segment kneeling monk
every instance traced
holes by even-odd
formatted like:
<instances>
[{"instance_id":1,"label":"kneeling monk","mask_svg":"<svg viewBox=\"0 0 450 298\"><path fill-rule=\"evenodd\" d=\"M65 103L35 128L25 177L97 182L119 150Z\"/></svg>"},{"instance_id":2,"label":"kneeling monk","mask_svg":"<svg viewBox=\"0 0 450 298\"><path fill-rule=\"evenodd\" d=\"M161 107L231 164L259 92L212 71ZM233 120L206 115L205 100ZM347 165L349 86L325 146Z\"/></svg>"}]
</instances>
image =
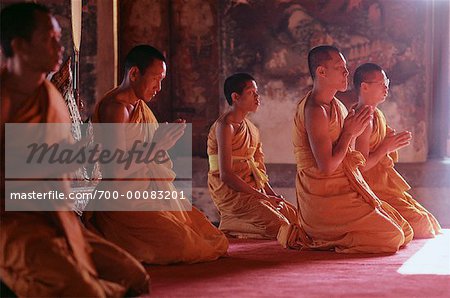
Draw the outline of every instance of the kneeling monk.
<instances>
[{"instance_id":1,"label":"kneeling monk","mask_svg":"<svg viewBox=\"0 0 450 298\"><path fill-rule=\"evenodd\" d=\"M226 79L224 86L224 93L231 110L221 116L211 127L208 139L208 151L210 167L208 178L209 190L221 216L220 229L230 236L248 238L277 239L286 247L286 238L290 237L291 232L298 231L298 222L296 209L280 195L276 194L270 186L264 162L264 158L258 129L246 116L251 112L255 112L260 104L260 98L254 78L248 74L242 73L237 73Z\"/></svg>"},{"instance_id":2,"label":"kneeling monk","mask_svg":"<svg viewBox=\"0 0 450 298\"><path fill-rule=\"evenodd\" d=\"M181 262L191 263L214 260L225 254L228 247L228 241L224 234L210 223L204 215L193 206L191 211L184 211L180 208L175 211L166 210L152 211L97 211L87 213L85 217L87 227L125 249L142 262L152 264L165 264ZM107 93L98 105L93 118L94 122L109 123L129 123L134 129L116 137L117 143L127 150L132 150L137 139L142 143L155 143L159 150L166 151L171 148L184 132L183 121L169 129L165 136L158 135L158 124L156 119L146 102L150 101L161 89L161 83L166 74L165 56L156 49L147 45L140 45L132 49L125 59L125 75L121 85ZM175 177L169 157L167 163L147 165L143 163L135 164L137 168L122 173L118 178L124 178L128 181L121 193L131 190L140 193L147 191L159 191L172 193L177 191L171 179L149 179L148 184L133 178L160 178ZM108 189L108 181L103 181L97 186L98 190ZM108 175L120 170L105 166L104 170ZM117 179L117 188L125 183ZM136 199L129 204L141 204ZM135 210L142 210L138 206Z\"/></svg>"},{"instance_id":3,"label":"kneeling monk","mask_svg":"<svg viewBox=\"0 0 450 298\"><path fill-rule=\"evenodd\" d=\"M365 130L356 140L356 150L360 151L367 160L366 165L361 168L362 174L371 188L380 199L388 203L393 207L406 219L413 229L415 238L432 238L441 231L440 225L433 215L429 212L408 194L409 185L394 168L394 164L398 159L398 149L408 145L412 135L408 131L396 132L388 126L382 111L376 107L385 101L389 88L389 80L381 67L372 63L366 63L356 69L354 77L354 85L357 92L359 101L356 109L364 105L371 105L374 109L374 117Z\"/></svg>"}]
</instances>

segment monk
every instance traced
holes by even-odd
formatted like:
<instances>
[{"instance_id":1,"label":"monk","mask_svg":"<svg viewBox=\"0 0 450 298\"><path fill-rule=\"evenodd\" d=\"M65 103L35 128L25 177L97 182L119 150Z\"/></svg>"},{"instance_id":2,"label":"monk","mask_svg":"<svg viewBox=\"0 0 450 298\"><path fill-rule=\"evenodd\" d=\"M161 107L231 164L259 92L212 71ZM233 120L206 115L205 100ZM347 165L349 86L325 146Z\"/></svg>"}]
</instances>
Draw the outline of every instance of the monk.
<instances>
[{"instance_id":1,"label":"monk","mask_svg":"<svg viewBox=\"0 0 450 298\"><path fill-rule=\"evenodd\" d=\"M365 166L361 167L362 174L368 184L378 197L393 207L406 219L413 229L415 238L432 238L442 230L436 218L408 194L410 186L394 168L394 163L398 161L398 150L410 144L411 133L407 131L397 132L388 126L383 113L378 107L387 98L389 87L389 81L384 70L378 64L366 63L356 69L353 80L355 89L358 95L358 102L356 110L366 105L374 108L374 116L363 132L356 140L355 149L362 153L366 160Z\"/></svg>"},{"instance_id":2,"label":"monk","mask_svg":"<svg viewBox=\"0 0 450 298\"><path fill-rule=\"evenodd\" d=\"M2 160L1 215L0 244L0 272L2 280L18 297L114 297L147 293L149 289L149 277L142 265L124 250L84 229L72 211L27 211L19 212L5 211L5 160ZM47 73L58 69L62 56L62 48L60 44L61 30L56 20L45 6L33 3L19 3L4 8L1 13L1 46L6 59L6 67L1 74L1 125L2 159L4 158L5 142L12 142L5 134L5 123L70 123L69 113L62 96L50 82L45 79ZM67 195L70 190L70 181L61 179L57 181L40 181L34 186L37 192L56 190ZM69 141L71 137L70 130L42 136L53 141ZM67 174L63 171L57 175L61 178L67 178ZM43 166L39 171L43 173L47 170ZM20 157L8 156L8 160ZM21 187L18 191L27 191Z\"/></svg>"},{"instance_id":3,"label":"monk","mask_svg":"<svg viewBox=\"0 0 450 298\"><path fill-rule=\"evenodd\" d=\"M98 211L85 213L86 226L134 255L139 261L150 264L191 263L215 260L226 253L228 246L228 242L224 234L209 222L205 216L193 206L191 211L182 211L182 207L176 211ZM124 77L121 85L108 92L98 104L93 118L94 122L105 123L130 123L143 124L137 128L118 137L116 142L128 150L136 140L155 143L159 150L169 150L183 134L185 126L184 121L178 120L179 124L161 134L160 130L165 124L158 127L157 120L147 104L161 89L161 83L166 75L166 65L165 58L161 52L148 45L140 45L132 49L126 57ZM102 168L103 176L120 173L118 178L174 178L175 176L171 168L171 163L144 165L135 162L133 171L121 171L116 167ZM146 185L140 181L130 181L122 191L132 190L137 191L176 191L172 181L166 179L162 181L148 181ZM97 188L102 189L107 186L107 181L102 181ZM124 182L118 182L116 186L121 187Z\"/></svg>"},{"instance_id":4,"label":"monk","mask_svg":"<svg viewBox=\"0 0 450 298\"><path fill-rule=\"evenodd\" d=\"M264 162L264 157L258 129L247 117L249 113L255 112L260 104L260 98L255 80L251 75L244 73L238 73L226 78L224 85L224 93L231 110L225 113L211 126L208 138L208 152L210 168L208 175L208 186L213 200L219 211L221 219L220 229L230 236L245 238L266 239L278 239L286 247L286 239L291 236L285 232L292 230L292 226L298 226L298 219L296 209L280 195L274 192L269 182Z\"/></svg>"},{"instance_id":5,"label":"monk","mask_svg":"<svg viewBox=\"0 0 450 298\"><path fill-rule=\"evenodd\" d=\"M348 113L345 107L335 96L336 91L346 91L348 72L345 58L336 47L326 45L313 48L308 55L308 63L313 82L313 89L299 102L294 120L293 141L297 166L296 189L301 225L311 241L303 243L306 248L331 249L341 253L394 253L413 239L413 232L407 221L391 206L377 197L364 180L358 168L364 164L365 158L357 151L353 150L351 146L357 136L363 132L369 123L372 116L372 109L366 105L357 112L352 110Z\"/></svg>"}]
</instances>

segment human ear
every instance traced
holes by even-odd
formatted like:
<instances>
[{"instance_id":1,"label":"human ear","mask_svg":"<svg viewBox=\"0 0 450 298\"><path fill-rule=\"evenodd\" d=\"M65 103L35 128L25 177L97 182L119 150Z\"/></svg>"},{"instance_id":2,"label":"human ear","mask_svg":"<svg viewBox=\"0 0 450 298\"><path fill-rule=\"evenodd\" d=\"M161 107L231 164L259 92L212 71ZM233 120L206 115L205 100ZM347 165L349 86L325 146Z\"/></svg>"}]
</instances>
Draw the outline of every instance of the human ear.
<instances>
[{"instance_id":1,"label":"human ear","mask_svg":"<svg viewBox=\"0 0 450 298\"><path fill-rule=\"evenodd\" d=\"M26 42L23 38L17 37L11 40L11 47L14 54L18 54L23 53L26 47Z\"/></svg>"},{"instance_id":2,"label":"human ear","mask_svg":"<svg viewBox=\"0 0 450 298\"><path fill-rule=\"evenodd\" d=\"M368 87L368 84L364 82L362 82L360 86L360 90L367 91Z\"/></svg>"},{"instance_id":3,"label":"human ear","mask_svg":"<svg viewBox=\"0 0 450 298\"><path fill-rule=\"evenodd\" d=\"M322 77L325 76L326 72L326 71L325 67L322 66L318 66L316 70L316 74Z\"/></svg>"},{"instance_id":4,"label":"human ear","mask_svg":"<svg viewBox=\"0 0 450 298\"><path fill-rule=\"evenodd\" d=\"M135 82L139 77L139 71L138 67L134 66L132 67L131 67L128 73L130 81L133 82Z\"/></svg>"},{"instance_id":5,"label":"human ear","mask_svg":"<svg viewBox=\"0 0 450 298\"><path fill-rule=\"evenodd\" d=\"M239 94L237 92L233 92L231 95L232 101L233 103L237 102L239 98Z\"/></svg>"}]
</instances>

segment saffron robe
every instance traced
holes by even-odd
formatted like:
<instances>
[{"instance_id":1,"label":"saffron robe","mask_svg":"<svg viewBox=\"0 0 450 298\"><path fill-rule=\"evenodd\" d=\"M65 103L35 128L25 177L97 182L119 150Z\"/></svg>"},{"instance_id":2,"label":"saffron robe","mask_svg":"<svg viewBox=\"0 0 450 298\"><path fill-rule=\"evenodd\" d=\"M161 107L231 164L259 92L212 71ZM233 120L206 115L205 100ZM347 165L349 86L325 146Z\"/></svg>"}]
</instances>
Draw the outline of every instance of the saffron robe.
<instances>
[{"instance_id":1,"label":"saffron robe","mask_svg":"<svg viewBox=\"0 0 450 298\"><path fill-rule=\"evenodd\" d=\"M219 228L228 235L237 237L263 239L278 239L283 246L287 246L286 239L292 236L292 228L298 226L298 218L296 208L287 202L277 203L277 200L256 198L251 194L237 191L230 187L220 179L218 160L218 148L216 132L217 121L211 126L208 138L207 149L210 167L208 174L208 187L213 200L219 211L221 220ZM257 189L262 190L268 181L260 139L259 132L255 125L245 118L242 124L235 133L232 140L232 171L246 183Z\"/></svg>"},{"instance_id":2,"label":"saffron robe","mask_svg":"<svg viewBox=\"0 0 450 298\"><path fill-rule=\"evenodd\" d=\"M3 165L2 177L1 201L2 205L0 237L0 271L3 282L18 296L57 297L67 296L76 297L119 297L127 293L141 294L149 292L149 277L142 265L124 250L84 229L74 212L66 211L45 212L41 211L18 212L14 211L3 211L5 188L5 170ZM50 82L44 81L35 94L25 101L18 111L2 120L2 131L5 123L70 123L69 115L62 96ZM70 183L67 179L57 181L39 181L35 190L42 193L51 190L67 193L70 191ZM59 135L43 135L44 139L54 141L71 140L70 131L61 131ZM11 91L2 86L1 97L3 101L10 96ZM2 151L6 141L2 136ZM68 175L61 175L62 179Z\"/></svg>"},{"instance_id":3,"label":"saffron robe","mask_svg":"<svg viewBox=\"0 0 450 298\"><path fill-rule=\"evenodd\" d=\"M191 211L104 211L86 212L84 217L87 227L128 251L140 261L148 264L193 263L214 260L226 254L228 247L228 241L223 233L210 223L206 217L197 208L193 207ZM136 139L145 142L151 142L154 132L158 125L156 118L144 101L140 100L136 106L129 123L148 124L152 125L141 125L137 128L129 131L126 136L126 145L129 150ZM154 190L161 191L176 191L172 180L161 179L165 181L149 181L145 183L129 181L122 193L129 190L136 191ZM172 163L157 164L153 163L148 167L133 173L133 177L156 177L165 178L170 177L175 178L175 173L171 170ZM101 103L100 101L93 118L94 122L99 122L100 116L98 112ZM133 204L141 204L135 200L126 203ZM102 189L104 182L100 182L97 188Z\"/></svg>"},{"instance_id":4,"label":"saffron robe","mask_svg":"<svg viewBox=\"0 0 450 298\"><path fill-rule=\"evenodd\" d=\"M396 151L386 155L374 166L368 170L362 173L367 183L378 197L392 206L406 219L413 229L415 238L430 238L441 232L441 228L436 218L406 192L412 188L394 168L394 163L398 161L398 152ZM389 133L394 131L387 125L386 120L381 110L376 109L374 113L373 128L369 142L369 152L375 151Z\"/></svg>"},{"instance_id":5,"label":"saffron robe","mask_svg":"<svg viewBox=\"0 0 450 298\"><path fill-rule=\"evenodd\" d=\"M299 215L301 226L309 237L311 241L302 243L305 247L317 249L333 249L337 252L344 253L382 253L395 252L401 247L406 245L413 237L413 232L410 226L402 216L392 207L378 198L363 179L358 167L364 164L365 160L361 153L353 150L349 147L345 157L341 164L331 175L325 175L319 170L313 154L305 127L305 105L311 93L309 93L299 102L294 120L293 140L294 150L297 166L296 191L299 208ZM347 112L346 108L338 99L334 98L331 103L331 115L329 125L329 133L334 145L338 141Z\"/></svg>"}]
</instances>

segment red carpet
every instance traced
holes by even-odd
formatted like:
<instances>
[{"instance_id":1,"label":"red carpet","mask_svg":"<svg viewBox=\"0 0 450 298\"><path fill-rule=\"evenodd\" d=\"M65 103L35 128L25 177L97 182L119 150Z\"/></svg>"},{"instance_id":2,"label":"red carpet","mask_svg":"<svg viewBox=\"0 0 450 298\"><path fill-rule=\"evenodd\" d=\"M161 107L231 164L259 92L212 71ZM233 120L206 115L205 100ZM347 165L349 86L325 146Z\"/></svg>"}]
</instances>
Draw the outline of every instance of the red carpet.
<instances>
[{"instance_id":1,"label":"red carpet","mask_svg":"<svg viewBox=\"0 0 450 298\"><path fill-rule=\"evenodd\" d=\"M189 265L153 266L148 267L152 280L152 296L159 297L350 297L450 297L450 275L416 274L403 275L397 272L404 263L423 248L429 240L414 240L410 245L394 255L347 255L330 252L285 250L274 241L230 239L229 256L214 262ZM442 250L450 250L449 246L438 248L441 252L436 252L443 262L450 262L447 254L443 255ZM450 235L450 231L446 230L446 237Z\"/></svg>"}]
</instances>

